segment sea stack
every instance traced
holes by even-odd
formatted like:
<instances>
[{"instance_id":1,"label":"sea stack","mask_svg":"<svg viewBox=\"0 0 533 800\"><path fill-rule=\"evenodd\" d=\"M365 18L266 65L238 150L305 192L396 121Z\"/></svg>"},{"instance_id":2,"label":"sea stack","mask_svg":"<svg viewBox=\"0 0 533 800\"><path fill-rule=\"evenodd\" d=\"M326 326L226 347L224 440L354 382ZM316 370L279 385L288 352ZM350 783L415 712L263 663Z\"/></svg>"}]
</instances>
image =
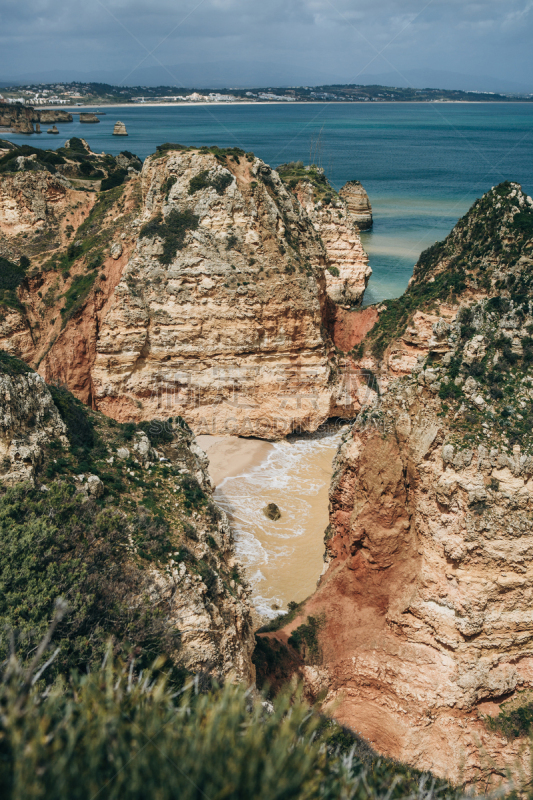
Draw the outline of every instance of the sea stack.
<instances>
[{"instance_id":1,"label":"sea stack","mask_svg":"<svg viewBox=\"0 0 533 800\"><path fill-rule=\"evenodd\" d=\"M41 132L40 123L35 123L35 133L40 134Z\"/></svg>"},{"instance_id":2,"label":"sea stack","mask_svg":"<svg viewBox=\"0 0 533 800\"><path fill-rule=\"evenodd\" d=\"M353 180L346 183L339 191L340 196L345 200L351 216L357 224L360 230L365 230L371 228L373 223L371 206L367 192L359 181Z\"/></svg>"},{"instance_id":3,"label":"sea stack","mask_svg":"<svg viewBox=\"0 0 533 800\"><path fill-rule=\"evenodd\" d=\"M59 130L58 130L56 125L54 125L46 131L49 134L59 134Z\"/></svg>"},{"instance_id":4,"label":"sea stack","mask_svg":"<svg viewBox=\"0 0 533 800\"><path fill-rule=\"evenodd\" d=\"M80 113L80 120L79 118L80 123L92 124L99 123L100 121L99 117L95 114L91 112Z\"/></svg>"},{"instance_id":5,"label":"sea stack","mask_svg":"<svg viewBox=\"0 0 533 800\"><path fill-rule=\"evenodd\" d=\"M126 136L128 135L125 124L121 121L117 121L114 126L113 135L120 136Z\"/></svg>"}]
</instances>

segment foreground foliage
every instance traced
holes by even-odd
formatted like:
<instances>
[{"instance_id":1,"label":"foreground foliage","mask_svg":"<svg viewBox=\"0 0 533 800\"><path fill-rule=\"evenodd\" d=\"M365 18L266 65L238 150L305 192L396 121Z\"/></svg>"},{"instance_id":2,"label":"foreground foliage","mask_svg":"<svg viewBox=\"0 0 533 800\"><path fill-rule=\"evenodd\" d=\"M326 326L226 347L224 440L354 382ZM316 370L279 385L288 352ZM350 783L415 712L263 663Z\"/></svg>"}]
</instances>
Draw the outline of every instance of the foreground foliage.
<instances>
[{"instance_id":1,"label":"foreground foliage","mask_svg":"<svg viewBox=\"0 0 533 800\"><path fill-rule=\"evenodd\" d=\"M26 672L12 656L5 666L4 679L0 689L0 792L5 800L52 798L59 800L87 800L101 796L107 800L143 800L148 797L188 800L234 798L261 800L328 798L411 798L456 797L458 793L444 783L383 760L368 761L345 751L342 728L328 726L320 732L321 719L296 697L287 693L278 697L274 707L266 707L241 686L229 685L200 694L194 681L176 697L170 693L163 678L155 679L151 671L135 675L133 662L128 669L114 666L110 657L98 671L84 675L72 673L68 681L58 680L44 692L36 665Z\"/></svg>"}]
</instances>

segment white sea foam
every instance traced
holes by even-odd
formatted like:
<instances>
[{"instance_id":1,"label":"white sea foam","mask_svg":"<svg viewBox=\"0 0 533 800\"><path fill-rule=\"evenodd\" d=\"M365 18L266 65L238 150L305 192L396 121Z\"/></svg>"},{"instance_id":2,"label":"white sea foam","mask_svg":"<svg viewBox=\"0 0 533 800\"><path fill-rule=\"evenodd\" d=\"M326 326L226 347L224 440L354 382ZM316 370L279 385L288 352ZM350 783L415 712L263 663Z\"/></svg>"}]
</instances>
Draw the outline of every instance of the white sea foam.
<instances>
[{"instance_id":1,"label":"white sea foam","mask_svg":"<svg viewBox=\"0 0 533 800\"><path fill-rule=\"evenodd\" d=\"M273 449L262 463L239 476L226 478L216 489L215 496L218 503L229 515L235 535L237 555L244 564L253 589L252 600L258 611L266 616L275 617L290 599L302 599L313 589L320 572L320 561L323 549L323 531L327 523L327 492L331 476L331 462L340 441L342 429L331 431L320 430L314 434L293 436L274 444ZM270 521L262 511L268 502L274 502L279 506L282 515L279 521Z\"/></svg>"}]
</instances>

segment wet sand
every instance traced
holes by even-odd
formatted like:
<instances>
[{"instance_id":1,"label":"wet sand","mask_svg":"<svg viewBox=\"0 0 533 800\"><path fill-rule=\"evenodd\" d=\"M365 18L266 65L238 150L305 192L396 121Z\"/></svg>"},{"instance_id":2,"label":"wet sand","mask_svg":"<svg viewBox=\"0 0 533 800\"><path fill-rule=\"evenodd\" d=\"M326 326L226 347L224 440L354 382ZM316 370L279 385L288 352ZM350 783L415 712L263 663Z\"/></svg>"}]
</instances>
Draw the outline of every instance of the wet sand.
<instances>
[{"instance_id":1,"label":"wet sand","mask_svg":"<svg viewBox=\"0 0 533 800\"><path fill-rule=\"evenodd\" d=\"M213 498L228 514L235 536L237 554L244 566L253 589L252 600L256 610L262 617L275 617L292 600L299 602L313 593L323 568L324 532L328 524L328 494L332 472L332 461L340 441L341 431L324 432L319 431L314 434L295 436L273 443L259 442L252 440L239 440L234 444L229 441L238 437L205 437L213 440L207 457L217 454L220 461L218 466L213 458L213 474L220 477L226 467L226 477L218 484ZM274 521L268 519L262 511L272 501L281 509L281 519ZM234 446L238 455L248 458L248 467L243 469L244 460L237 464L232 454ZM203 437L198 437L199 444L204 447Z\"/></svg>"},{"instance_id":2,"label":"wet sand","mask_svg":"<svg viewBox=\"0 0 533 800\"><path fill-rule=\"evenodd\" d=\"M214 485L218 487L223 480L229 477L235 477L260 464L265 460L273 448L272 444L263 440L242 438L235 436L198 435L196 439L199 445L206 453L210 461L209 473Z\"/></svg>"}]
</instances>

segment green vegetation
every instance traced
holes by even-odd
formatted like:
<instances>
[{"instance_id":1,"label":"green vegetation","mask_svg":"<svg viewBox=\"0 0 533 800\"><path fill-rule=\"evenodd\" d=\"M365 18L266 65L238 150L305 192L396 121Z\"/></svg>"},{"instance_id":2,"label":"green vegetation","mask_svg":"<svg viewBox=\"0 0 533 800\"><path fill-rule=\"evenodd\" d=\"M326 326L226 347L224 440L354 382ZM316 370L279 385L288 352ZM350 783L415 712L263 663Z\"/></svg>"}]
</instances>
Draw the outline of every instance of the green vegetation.
<instances>
[{"instance_id":1,"label":"green vegetation","mask_svg":"<svg viewBox=\"0 0 533 800\"><path fill-rule=\"evenodd\" d=\"M69 615L59 626L53 640L59 651L53 667L53 674L65 674L71 667L83 670L102 658L109 638L114 637L114 650L127 656L133 646L145 665L159 653L180 643L169 639L170 633L161 611L144 597L148 587L141 560L159 554L161 541L167 534L161 523L138 513L127 514L93 500L84 502L82 495L75 493L75 486L63 480L50 482L46 493L25 485L7 489L0 499L0 618L2 625L16 631L17 648L23 660L27 661L50 624L56 599L62 597L69 605ZM134 539L141 537L143 547L139 548L135 559L128 559L128 530ZM4 637L0 645L1 658L7 658L9 643Z\"/></svg>"},{"instance_id":2,"label":"green vegetation","mask_svg":"<svg viewBox=\"0 0 533 800\"><path fill-rule=\"evenodd\" d=\"M122 185L127 177L128 173L126 169L122 168L118 168L107 177L102 180L100 187L102 191L107 191L115 188Z\"/></svg>"},{"instance_id":3,"label":"green vegetation","mask_svg":"<svg viewBox=\"0 0 533 800\"><path fill-rule=\"evenodd\" d=\"M29 264L29 260L23 256L18 265L0 256L0 305L16 308L18 310L22 310L22 306L15 291L25 278Z\"/></svg>"},{"instance_id":4,"label":"green vegetation","mask_svg":"<svg viewBox=\"0 0 533 800\"><path fill-rule=\"evenodd\" d=\"M168 199L169 194L172 188L177 181L177 176L169 176L162 186L162 191L166 199Z\"/></svg>"},{"instance_id":5,"label":"green vegetation","mask_svg":"<svg viewBox=\"0 0 533 800\"><path fill-rule=\"evenodd\" d=\"M459 797L459 793L444 782L376 756L364 744L334 723L326 723L296 696L286 693L276 699L272 712L267 714L259 699L253 701L244 687L232 684L198 693L192 685L176 697L156 671L140 674L108 658L105 666L88 674L71 674L68 682L57 681L44 693L32 682L37 672L28 673L13 659L6 667L0 690L0 787L4 800L47 800L87 800L101 796L109 800L143 800L150 796L160 800L237 799L272 800L344 800L355 797L367 800L386 796L391 799L432 800Z\"/></svg>"},{"instance_id":6,"label":"green vegetation","mask_svg":"<svg viewBox=\"0 0 533 800\"><path fill-rule=\"evenodd\" d=\"M6 374L10 376L22 375L24 374L33 373L33 369L30 367L23 361L10 355L4 351L0 349L0 373Z\"/></svg>"},{"instance_id":7,"label":"green vegetation","mask_svg":"<svg viewBox=\"0 0 533 800\"><path fill-rule=\"evenodd\" d=\"M231 174L223 173L216 173L212 175L209 170L204 170L196 175L190 180L188 192L191 195L205 188L214 188L219 195L222 195L234 179Z\"/></svg>"},{"instance_id":8,"label":"green vegetation","mask_svg":"<svg viewBox=\"0 0 533 800\"><path fill-rule=\"evenodd\" d=\"M54 151L44 150L27 145L22 145L10 150L0 158L0 173L14 172L19 169L16 159L20 156L28 157L34 155L38 157L33 161L26 163L26 169L36 170L43 169L48 170L52 174L56 172L56 165L65 163L65 159L61 155Z\"/></svg>"},{"instance_id":9,"label":"green vegetation","mask_svg":"<svg viewBox=\"0 0 533 800\"><path fill-rule=\"evenodd\" d=\"M422 253L415 267L412 281L401 298L383 302L384 309L369 336L371 351L379 359L391 341L402 336L417 310L432 311L439 303L447 302L453 305L471 287L481 289L496 296L489 301L495 310L498 303L507 301L502 292L517 303L526 301L533 288L533 274L523 270L517 279L511 271L529 246L533 230L533 210L528 206L522 210L516 190L517 185L506 181L477 200L444 241L435 244ZM502 269L508 271L504 280L499 277Z\"/></svg>"},{"instance_id":10,"label":"green vegetation","mask_svg":"<svg viewBox=\"0 0 533 800\"><path fill-rule=\"evenodd\" d=\"M320 202L324 205L328 205L339 200L339 196L335 189L330 185L324 173L323 169L314 164L306 167L302 161L280 164L276 169L282 181L288 185L291 190L295 191L301 182L307 182L313 185L313 196L315 203Z\"/></svg>"},{"instance_id":11,"label":"green vegetation","mask_svg":"<svg viewBox=\"0 0 533 800\"><path fill-rule=\"evenodd\" d=\"M93 286L97 276L97 272L93 270L92 272L86 273L75 277L66 293L64 294L65 304L61 310L62 320L62 328L66 325L69 319L77 313L83 306Z\"/></svg>"},{"instance_id":12,"label":"green vegetation","mask_svg":"<svg viewBox=\"0 0 533 800\"><path fill-rule=\"evenodd\" d=\"M164 220L162 215L159 214L143 226L139 234L140 238L151 238L157 236L163 240L163 253L159 259L162 264L169 265L175 257L177 252L184 246L186 233L190 230L198 229L199 217L188 209L181 211L177 209L173 209Z\"/></svg>"},{"instance_id":13,"label":"green vegetation","mask_svg":"<svg viewBox=\"0 0 533 800\"><path fill-rule=\"evenodd\" d=\"M54 402L67 429L67 434L73 454L77 455L81 452L85 459L89 453L99 442L95 429L95 425L87 407L70 393L66 388L50 384L49 388Z\"/></svg>"},{"instance_id":14,"label":"green vegetation","mask_svg":"<svg viewBox=\"0 0 533 800\"><path fill-rule=\"evenodd\" d=\"M529 701L518 707L514 707L516 701L512 699L511 703L513 707L509 709L506 708L506 703L501 704L499 714L495 717L485 717L485 723L489 729L503 734L506 738L511 740L520 737L530 736L532 731L533 723L533 702Z\"/></svg>"},{"instance_id":15,"label":"green vegetation","mask_svg":"<svg viewBox=\"0 0 533 800\"><path fill-rule=\"evenodd\" d=\"M320 646L318 636L319 631L324 623L324 619L318 617L308 616L307 621L294 630L290 636L288 642L293 647L298 651L306 663L318 663L320 656Z\"/></svg>"},{"instance_id":16,"label":"green vegetation","mask_svg":"<svg viewBox=\"0 0 533 800\"><path fill-rule=\"evenodd\" d=\"M164 143L156 147L156 152L153 158L158 158L162 157L167 153L171 151L197 151L201 153L210 154L214 155L221 164L225 164L228 157L239 163L241 157L246 157L248 161L253 160L254 157L252 153L245 154L243 150L237 147L227 148L221 148L217 146L213 146L209 147L205 146L200 147L188 146L176 143Z\"/></svg>"}]
</instances>

